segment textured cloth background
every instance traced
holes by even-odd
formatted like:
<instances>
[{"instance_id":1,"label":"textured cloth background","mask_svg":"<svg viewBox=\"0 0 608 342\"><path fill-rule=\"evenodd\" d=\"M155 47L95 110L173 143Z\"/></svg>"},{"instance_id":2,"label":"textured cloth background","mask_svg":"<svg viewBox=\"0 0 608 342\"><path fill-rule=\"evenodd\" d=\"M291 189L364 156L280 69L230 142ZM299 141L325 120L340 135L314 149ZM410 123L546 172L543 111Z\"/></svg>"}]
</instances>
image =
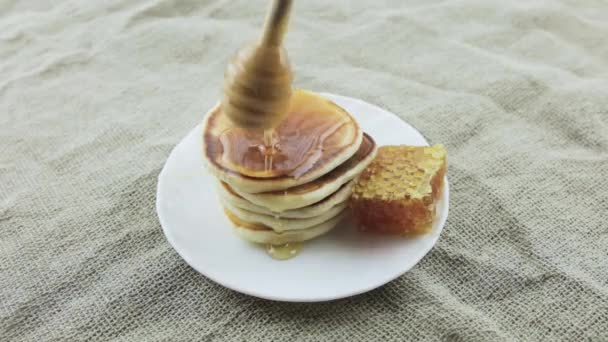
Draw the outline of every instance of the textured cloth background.
<instances>
[{"instance_id":1,"label":"textured cloth background","mask_svg":"<svg viewBox=\"0 0 608 342\"><path fill-rule=\"evenodd\" d=\"M349 299L317 304L275 303L238 294L212 283L183 262L165 240L154 212L156 178L172 147L201 120L204 112L219 98L224 66L231 54L243 43L256 37L267 1L138 0L88 1L30 1L2 0L0 8L0 341L114 340L119 341L177 340L182 341L336 341L405 340L454 341L608 341L608 3L604 1L349 1L297 0L287 42L299 87L357 97L389 109L422 131L431 142L446 143L450 153L451 213L439 243L412 271L379 289Z\"/></svg>"}]
</instances>

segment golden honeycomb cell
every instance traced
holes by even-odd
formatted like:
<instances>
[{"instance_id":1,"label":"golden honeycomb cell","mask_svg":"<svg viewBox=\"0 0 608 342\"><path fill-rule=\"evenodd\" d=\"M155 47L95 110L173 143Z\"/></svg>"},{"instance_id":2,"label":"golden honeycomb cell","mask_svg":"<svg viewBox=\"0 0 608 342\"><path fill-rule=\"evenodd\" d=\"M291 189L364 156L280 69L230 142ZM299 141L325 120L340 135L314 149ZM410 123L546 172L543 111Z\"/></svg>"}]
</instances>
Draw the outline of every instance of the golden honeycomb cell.
<instances>
[{"instance_id":1,"label":"golden honeycomb cell","mask_svg":"<svg viewBox=\"0 0 608 342\"><path fill-rule=\"evenodd\" d=\"M446 159L447 153L444 145L436 145L429 147L401 146L384 146L379 148L378 153L374 161L363 171L354 188L350 203L355 221L358 225L360 230L378 233L390 234L413 235L422 234L431 230L436 208L436 202L440 195L446 170Z\"/></svg>"}]
</instances>

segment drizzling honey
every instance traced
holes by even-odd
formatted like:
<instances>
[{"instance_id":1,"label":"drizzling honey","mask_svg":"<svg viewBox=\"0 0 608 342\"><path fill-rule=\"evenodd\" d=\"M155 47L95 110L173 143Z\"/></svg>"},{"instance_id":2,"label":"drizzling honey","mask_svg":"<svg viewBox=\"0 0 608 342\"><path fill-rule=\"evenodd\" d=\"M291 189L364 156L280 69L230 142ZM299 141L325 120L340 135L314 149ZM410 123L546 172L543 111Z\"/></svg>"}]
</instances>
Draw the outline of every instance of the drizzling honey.
<instances>
[{"instance_id":1,"label":"drizzling honey","mask_svg":"<svg viewBox=\"0 0 608 342\"><path fill-rule=\"evenodd\" d=\"M269 129L265 129L263 133L263 146L261 146L261 151L264 156L264 168L265 172L270 172L273 167L273 159L274 155L278 152L278 142L276 137L274 127Z\"/></svg>"},{"instance_id":2,"label":"drizzling honey","mask_svg":"<svg viewBox=\"0 0 608 342\"><path fill-rule=\"evenodd\" d=\"M219 136L219 141L221 145L221 164L245 176L260 178L269 178L285 176L297 178L304 174L317 164L321 165L325 162L324 158L330 160L345 147L344 142L350 142L350 136L356 131L354 120L340 108L331 102L311 93L302 91L295 91L291 99L291 104L288 114L274 129L250 129L238 127L227 127Z\"/></svg>"},{"instance_id":3,"label":"drizzling honey","mask_svg":"<svg viewBox=\"0 0 608 342\"><path fill-rule=\"evenodd\" d=\"M278 245L268 244L266 246L266 250L269 255L273 258L279 260L285 260L290 259L298 255L302 248L302 242L290 242L283 244Z\"/></svg>"}]
</instances>

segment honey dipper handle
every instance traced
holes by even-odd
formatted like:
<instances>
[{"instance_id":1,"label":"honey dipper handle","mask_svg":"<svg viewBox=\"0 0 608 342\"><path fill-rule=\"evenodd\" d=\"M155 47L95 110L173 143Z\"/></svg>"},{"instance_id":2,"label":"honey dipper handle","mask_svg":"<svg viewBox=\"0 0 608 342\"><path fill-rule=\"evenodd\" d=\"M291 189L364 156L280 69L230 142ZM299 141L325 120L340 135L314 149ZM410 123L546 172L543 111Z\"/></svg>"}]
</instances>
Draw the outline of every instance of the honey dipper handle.
<instances>
[{"instance_id":1,"label":"honey dipper handle","mask_svg":"<svg viewBox=\"0 0 608 342\"><path fill-rule=\"evenodd\" d=\"M261 39L261 44L268 46L280 46L287 29L288 20L293 1L291 0L273 0L270 10L265 21L263 33Z\"/></svg>"}]
</instances>

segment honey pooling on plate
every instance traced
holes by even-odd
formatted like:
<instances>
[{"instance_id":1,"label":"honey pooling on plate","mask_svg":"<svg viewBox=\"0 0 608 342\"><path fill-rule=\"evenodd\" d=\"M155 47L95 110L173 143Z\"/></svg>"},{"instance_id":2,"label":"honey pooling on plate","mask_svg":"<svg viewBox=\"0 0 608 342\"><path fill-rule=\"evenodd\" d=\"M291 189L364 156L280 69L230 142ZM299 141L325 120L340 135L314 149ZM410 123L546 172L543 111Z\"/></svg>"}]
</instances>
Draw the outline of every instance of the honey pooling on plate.
<instances>
[{"instance_id":1,"label":"honey pooling on plate","mask_svg":"<svg viewBox=\"0 0 608 342\"><path fill-rule=\"evenodd\" d=\"M298 255L302 248L302 242L288 242L288 243L276 245L272 244L266 244L266 250L269 255L273 258L279 260L285 260L290 259Z\"/></svg>"},{"instance_id":2,"label":"honey pooling on plate","mask_svg":"<svg viewBox=\"0 0 608 342\"><path fill-rule=\"evenodd\" d=\"M379 148L378 153L374 161L365 169L354 188L350 203L355 221L358 225L360 230L380 233L410 235L422 234L431 230L435 215L436 203L440 195L446 170L446 151L443 145L435 145L431 147L397 146L384 146Z\"/></svg>"}]
</instances>

